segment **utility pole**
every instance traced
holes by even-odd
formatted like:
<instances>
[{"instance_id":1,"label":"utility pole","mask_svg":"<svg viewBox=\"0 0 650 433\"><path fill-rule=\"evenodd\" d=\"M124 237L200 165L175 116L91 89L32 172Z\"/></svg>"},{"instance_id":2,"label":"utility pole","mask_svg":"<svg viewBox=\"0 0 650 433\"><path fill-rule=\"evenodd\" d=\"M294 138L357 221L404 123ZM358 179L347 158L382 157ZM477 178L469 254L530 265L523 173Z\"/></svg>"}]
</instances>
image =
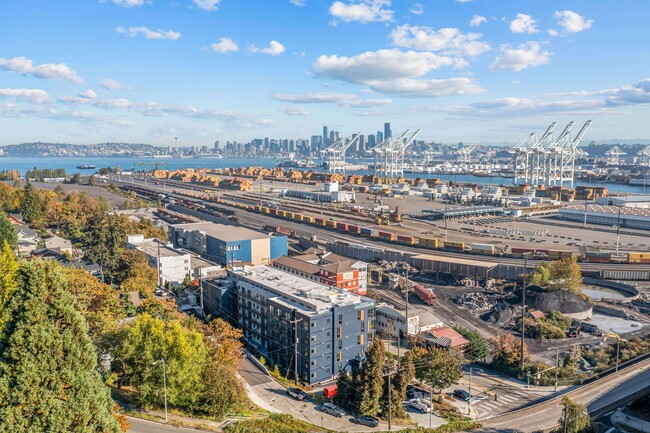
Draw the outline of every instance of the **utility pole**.
<instances>
[{"instance_id":1,"label":"utility pole","mask_svg":"<svg viewBox=\"0 0 650 433\"><path fill-rule=\"evenodd\" d=\"M166 379L166 364L164 358L160 360L153 363L154 365L160 363L162 363L163 369L163 375L164 395L165 418L165 422L169 421L168 420L168 411L167 400Z\"/></svg>"},{"instance_id":2,"label":"utility pole","mask_svg":"<svg viewBox=\"0 0 650 433\"><path fill-rule=\"evenodd\" d=\"M521 324L521 334L520 357L520 372L523 378L525 365L524 358L524 353L525 341L524 343L525 335L525 301L526 291L527 269L527 263L528 253L524 253L524 278L522 287Z\"/></svg>"},{"instance_id":3,"label":"utility pole","mask_svg":"<svg viewBox=\"0 0 650 433\"><path fill-rule=\"evenodd\" d=\"M588 200L585 200L584 214L584 218L583 227L584 228L586 229L587 225L587 210Z\"/></svg>"},{"instance_id":4,"label":"utility pole","mask_svg":"<svg viewBox=\"0 0 650 433\"><path fill-rule=\"evenodd\" d=\"M621 209L622 205L619 205L618 208L617 226L616 239L616 252L617 256L619 254L620 238L620 223Z\"/></svg>"},{"instance_id":5,"label":"utility pole","mask_svg":"<svg viewBox=\"0 0 650 433\"><path fill-rule=\"evenodd\" d=\"M432 425L432 415L433 409L432 400L433 388L431 384L430 387L430 392L429 409L429 426L431 429Z\"/></svg>"},{"instance_id":6,"label":"utility pole","mask_svg":"<svg viewBox=\"0 0 650 433\"><path fill-rule=\"evenodd\" d=\"M392 389L391 378L392 370L389 370L387 375L388 387L388 430L391 431L392 429L392 400L391 387Z\"/></svg>"},{"instance_id":7,"label":"utility pole","mask_svg":"<svg viewBox=\"0 0 650 433\"><path fill-rule=\"evenodd\" d=\"M293 324L294 330L294 379L297 385L299 380L298 375L298 365L297 367L298 359L298 332L297 323L301 322L303 320L301 319L294 319L289 322Z\"/></svg>"},{"instance_id":8,"label":"utility pole","mask_svg":"<svg viewBox=\"0 0 650 433\"><path fill-rule=\"evenodd\" d=\"M156 239L157 243L157 260L156 264L157 272L157 282L158 288L162 286L161 278L161 274L160 253L160 241Z\"/></svg>"},{"instance_id":9,"label":"utility pole","mask_svg":"<svg viewBox=\"0 0 650 433\"><path fill-rule=\"evenodd\" d=\"M559 359L559 347L557 347L555 348L556 352L556 357L555 376L555 383L554 392L557 392L558 383L558 379Z\"/></svg>"}]
</instances>

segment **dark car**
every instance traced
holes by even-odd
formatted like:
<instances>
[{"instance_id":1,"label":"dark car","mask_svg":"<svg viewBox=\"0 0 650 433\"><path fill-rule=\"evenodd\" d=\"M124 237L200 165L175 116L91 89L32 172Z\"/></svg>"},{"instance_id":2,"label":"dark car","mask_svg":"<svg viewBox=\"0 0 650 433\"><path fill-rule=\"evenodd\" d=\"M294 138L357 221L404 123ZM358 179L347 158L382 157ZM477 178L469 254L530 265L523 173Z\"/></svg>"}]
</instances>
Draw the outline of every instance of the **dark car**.
<instances>
[{"instance_id":1,"label":"dark car","mask_svg":"<svg viewBox=\"0 0 650 433\"><path fill-rule=\"evenodd\" d=\"M365 415L360 415L353 418L352 422L363 425L371 427L378 427L379 425L379 420L376 418L371 416Z\"/></svg>"},{"instance_id":2,"label":"dark car","mask_svg":"<svg viewBox=\"0 0 650 433\"><path fill-rule=\"evenodd\" d=\"M300 401L304 400L307 396L307 394L302 390L298 388L288 388L287 390L287 394L295 399Z\"/></svg>"},{"instance_id":3,"label":"dark car","mask_svg":"<svg viewBox=\"0 0 650 433\"><path fill-rule=\"evenodd\" d=\"M323 412L341 418L345 415L345 412L340 408L332 403L327 402L323 404L321 408Z\"/></svg>"},{"instance_id":4,"label":"dark car","mask_svg":"<svg viewBox=\"0 0 650 433\"><path fill-rule=\"evenodd\" d=\"M455 389L453 393L454 397L464 401L468 401L469 400L471 396L469 392L465 390L461 389Z\"/></svg>"},{"instance_id":5,"label":"dark car","mask_svg":"<svg viewBox=\"0 0 650 433\"><path fill-rule=\"evenodd\" d=\"M409 384L406 389L406 395L407 399L418 399L416 398L425 399L430 399L429 395L430 393L426 389Z\"/></svg>"}]
</instances>

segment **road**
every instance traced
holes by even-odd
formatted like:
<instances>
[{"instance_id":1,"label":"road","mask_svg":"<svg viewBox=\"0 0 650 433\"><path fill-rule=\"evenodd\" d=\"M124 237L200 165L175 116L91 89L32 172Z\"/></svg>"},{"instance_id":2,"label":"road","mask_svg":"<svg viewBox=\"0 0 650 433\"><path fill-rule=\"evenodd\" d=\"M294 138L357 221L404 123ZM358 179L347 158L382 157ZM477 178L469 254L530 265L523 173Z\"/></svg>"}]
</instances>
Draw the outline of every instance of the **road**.
<instances>
[{"instance_id":1,"label":"road","mask_svg":"<svg viewBox=\"0 0 650 433\"><path fill-rule=\"evenodd\" d=\"M647 387L650 379L650 358L618 372L618 374L608 376L567 393L574 401L587 405L590 411L600 407L606 403L611 402ZM530 432L551 428L556 425L562 414L561 396L546 402L484 421L484 432L502 431L507 432L515 431Z\"/></svg>"}]
</instances>

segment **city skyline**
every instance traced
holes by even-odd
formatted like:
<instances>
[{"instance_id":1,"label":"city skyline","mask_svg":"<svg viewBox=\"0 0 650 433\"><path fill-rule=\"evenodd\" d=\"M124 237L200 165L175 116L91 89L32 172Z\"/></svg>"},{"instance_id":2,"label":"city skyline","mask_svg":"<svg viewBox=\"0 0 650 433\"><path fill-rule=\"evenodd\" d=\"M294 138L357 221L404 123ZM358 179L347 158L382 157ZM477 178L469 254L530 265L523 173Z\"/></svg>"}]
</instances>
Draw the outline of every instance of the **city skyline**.
<instances>
[{"instance_id":1,"label":"city skyline","mask_svg":"<svg viewBox=\"0 0 650 433\"><path fill-rule=\"evenodd\" d=\"M629 7L580 1L509 4L485 0L392 2L388 0L334 1L298 0L238 3L231 0L183 0L173 4L154 0L105 0L80 3L69 1L6 4L0 40L0 124L4 132L0 145L34 141L85 143L108 141L142 142L165 146L174 145L174 138L187 147L263 136L310 139L326 125L346 137L361 130L364 135L374 134L390 121L394 135L406 129L422 129L421 139L439 142L516 142L554 120L561 122L595 120L587 140L649 138L643 126L650 100L645 18L650 5L639 1L624 1Z\"/></svg>"}]
</instances>

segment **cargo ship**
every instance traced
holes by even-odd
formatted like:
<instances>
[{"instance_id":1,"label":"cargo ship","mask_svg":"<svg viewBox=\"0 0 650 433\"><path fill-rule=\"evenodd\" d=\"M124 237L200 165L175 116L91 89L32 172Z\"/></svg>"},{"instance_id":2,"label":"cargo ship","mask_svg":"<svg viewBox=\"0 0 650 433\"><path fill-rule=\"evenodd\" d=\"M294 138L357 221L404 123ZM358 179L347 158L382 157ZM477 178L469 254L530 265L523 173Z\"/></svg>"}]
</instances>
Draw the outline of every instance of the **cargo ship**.
<instances>
[{"instance_id":1,"label":"cargo ship","mask_svg":"<svg viewBox=\"0 0 650 433\"><path fill-rule=\"evenodd\" d=\"M78 169L94 169L97 167L94 165L82 164L75 167Z\"/></svg>"}]
</instances>

